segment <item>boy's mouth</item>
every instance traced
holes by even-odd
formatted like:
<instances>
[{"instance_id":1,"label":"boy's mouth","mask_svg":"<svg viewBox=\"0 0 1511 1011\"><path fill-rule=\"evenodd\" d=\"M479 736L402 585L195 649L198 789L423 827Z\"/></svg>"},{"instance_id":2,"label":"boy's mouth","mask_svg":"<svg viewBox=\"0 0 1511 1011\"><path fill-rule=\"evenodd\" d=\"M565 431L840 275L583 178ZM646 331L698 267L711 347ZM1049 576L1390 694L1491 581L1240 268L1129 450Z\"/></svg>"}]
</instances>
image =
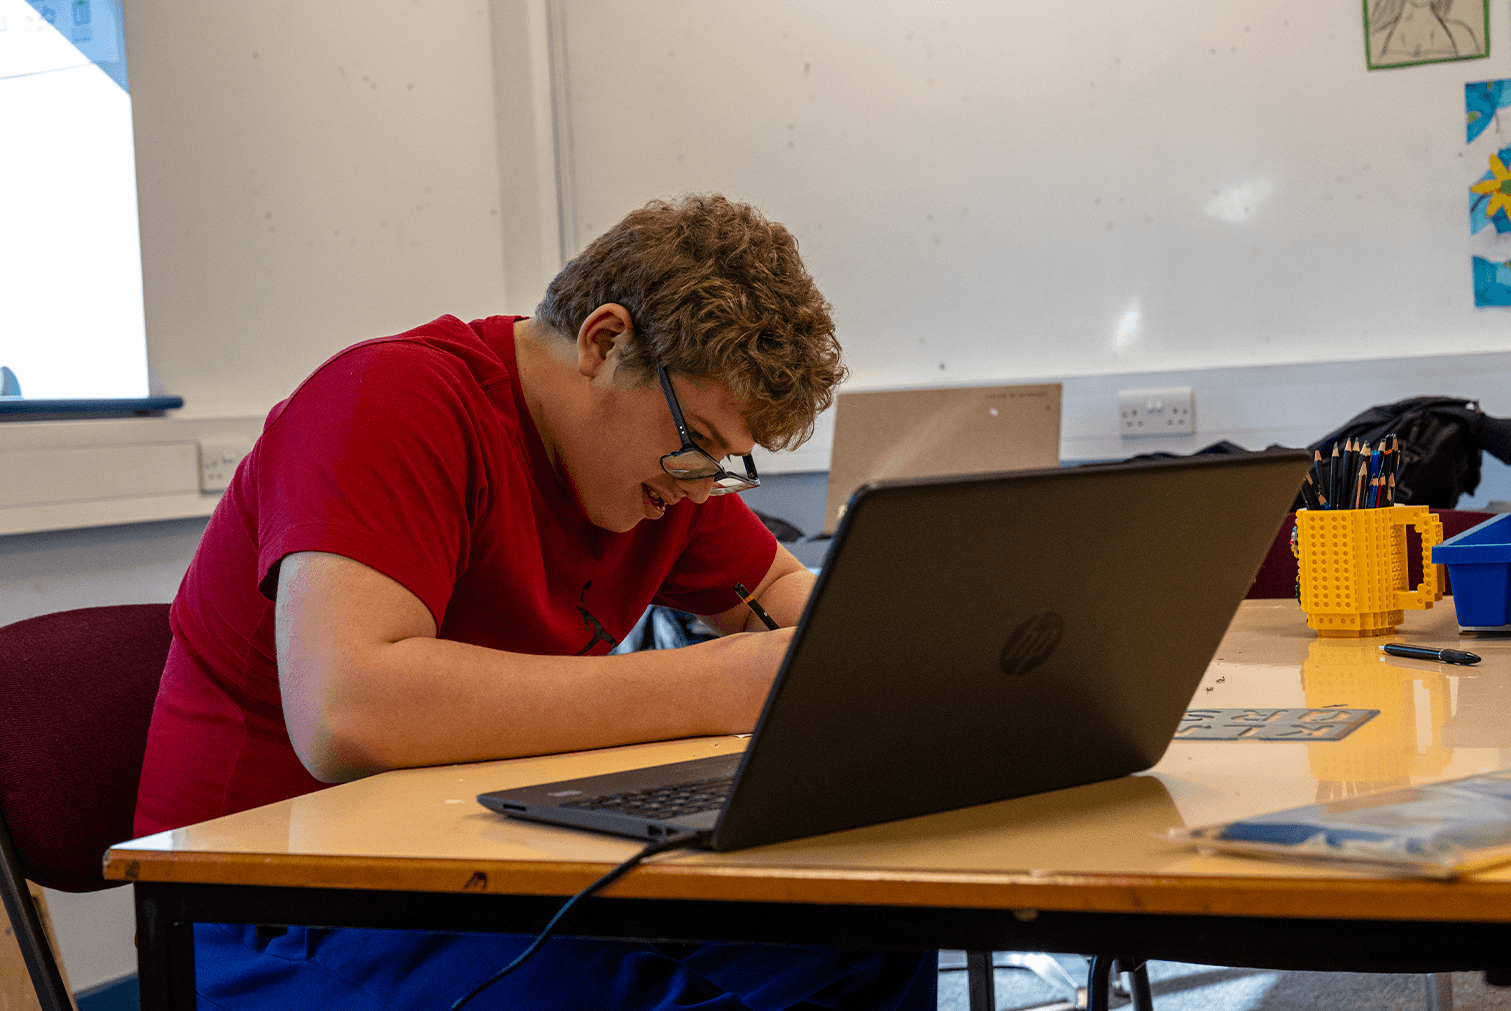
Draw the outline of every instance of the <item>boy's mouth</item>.
<instances>
[{"instance_id":1,"label":"boy's mouth","mask_svg":"<svg viewBox=\"0 0 1511 1011\"><path fill-rule=\"evenodd\" d=\"M647 484L642 484L643 495L646 501L648 518L657 519L664 515L667 505L666 501L654 490Z\"/></svg>"}]
</instances>

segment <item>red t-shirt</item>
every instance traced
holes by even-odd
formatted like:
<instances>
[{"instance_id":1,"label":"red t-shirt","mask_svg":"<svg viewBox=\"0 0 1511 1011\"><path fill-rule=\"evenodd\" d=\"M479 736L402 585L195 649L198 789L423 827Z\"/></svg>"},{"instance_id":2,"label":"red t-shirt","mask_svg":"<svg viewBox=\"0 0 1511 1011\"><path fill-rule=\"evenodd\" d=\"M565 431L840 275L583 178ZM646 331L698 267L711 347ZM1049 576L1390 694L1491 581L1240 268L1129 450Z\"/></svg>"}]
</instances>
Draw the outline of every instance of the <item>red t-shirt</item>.
<instances>
[{"instance_id":1,"label":"red t-shirt","mask_svg":"<svg viewBox=\"0 0 1511 1011\"><path fill-rule=\"evenodd\" d=\"M275 656L273 602L281 558L311 550L339 554L368 565L403 584L431 610L442 638L522 653L602 655L627 633L652 602L699 614L718 613L737 603L733 583L758 584L775 558L775 540L736 495L680 501L659 518L618 534L593 526L549 462L516 379L512 317L493 317L468 324L450 315L406 333L356 344L327 361L269 414L262 434L218 504L170 612L174 636L152 720L136 812L137 835L169 829L320 789L292 749L283 720Z\"/></svg>"}]
</instances>

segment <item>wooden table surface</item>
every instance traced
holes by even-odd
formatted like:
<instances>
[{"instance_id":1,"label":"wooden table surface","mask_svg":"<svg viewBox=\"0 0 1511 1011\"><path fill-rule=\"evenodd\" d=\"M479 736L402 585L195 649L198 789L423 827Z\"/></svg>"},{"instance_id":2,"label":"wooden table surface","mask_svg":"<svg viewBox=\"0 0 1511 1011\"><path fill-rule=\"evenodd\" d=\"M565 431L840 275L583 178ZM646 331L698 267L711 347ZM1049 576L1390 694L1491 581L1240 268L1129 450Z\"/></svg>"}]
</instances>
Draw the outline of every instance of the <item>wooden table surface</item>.
<instances>
[{"instance_id":1,"label":"wooden table surface","mask_svg":"<svg viewBox=\"0 0 1511 1011\"><path fill-rule=\"evenodd\" d=\"M1171 826L1200 825L1400 784L1428 782L1511 766L1511 638L1460 639L1450 598L1426 612L1408 611L1397 636L1362 640L1319 639L1306 628L1295 601L1245 601L1193 699L1193 707L1349 707L1381 710L1379 715L1338 742L1174 742L1160 764L1146 774L1046 794L736 852L672 852L653 859L603 893L623 897L1009 909L1374 919L1511 921L1511 867L1452 882L1409 881L1249 858L1202 855L1160 837ZM481 808L473 798L481 792L743 749L741 738L708 738L528 759L392 772L205 823L120 844L106 854L105 877L120 880L532 895L569 895L636 851L636 842L506 819ZM1385 657L1376 647L1392 640L1468 647L1485 658L1474 668Z\"/></svg>"}]
</instances>

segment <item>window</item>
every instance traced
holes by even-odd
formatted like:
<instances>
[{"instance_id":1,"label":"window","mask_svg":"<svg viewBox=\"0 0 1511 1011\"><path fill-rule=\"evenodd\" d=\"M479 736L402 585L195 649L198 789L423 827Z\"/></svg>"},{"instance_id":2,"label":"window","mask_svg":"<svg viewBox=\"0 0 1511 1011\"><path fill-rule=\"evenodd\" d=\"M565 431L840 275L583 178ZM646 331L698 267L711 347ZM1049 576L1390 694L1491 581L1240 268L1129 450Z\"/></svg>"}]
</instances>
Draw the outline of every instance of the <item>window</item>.
<instances>
[{"instance_id":1,"label":"window","mask_svg":"<svg viewBox=\"0 0 1511 1011\"><path fill-rule=\"evenodd\" d=\"M52 410L67 411L70 402L148 398L148 384L131 108L119 0L0 0L0 197L0 410L11 415L41 401Z\"/></svg>"}]
</instances>

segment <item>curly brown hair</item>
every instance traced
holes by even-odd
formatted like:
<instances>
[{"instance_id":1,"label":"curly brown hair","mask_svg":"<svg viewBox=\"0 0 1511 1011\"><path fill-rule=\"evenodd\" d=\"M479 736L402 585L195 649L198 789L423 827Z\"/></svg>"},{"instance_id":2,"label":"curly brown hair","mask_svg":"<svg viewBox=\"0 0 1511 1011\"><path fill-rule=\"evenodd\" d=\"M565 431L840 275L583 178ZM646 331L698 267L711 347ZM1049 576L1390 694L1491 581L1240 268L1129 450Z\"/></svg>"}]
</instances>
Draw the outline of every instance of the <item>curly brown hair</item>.
<instances>
[{"instance_id":1,"label":"curly brown hair","mask_svg":"<svg viewBox=\"0 0 1511 1011\"><path fill-rule=\"evenodd\" d=\"M740 402L755 441L769 449L793 448L811 437L816 416L832 402L833 390L846 376L828 304L799 257L796 240L784 226L767 220L753 207L713 194L688 196L677 202L654 201L631 213L569 262L551 283L537 310L537 320L571 339L597 307L614 302L628 310L635 329L620 365L647 384L655 383L655 361L696 381L722 381Z\"/></svg>"}]
</instances>

